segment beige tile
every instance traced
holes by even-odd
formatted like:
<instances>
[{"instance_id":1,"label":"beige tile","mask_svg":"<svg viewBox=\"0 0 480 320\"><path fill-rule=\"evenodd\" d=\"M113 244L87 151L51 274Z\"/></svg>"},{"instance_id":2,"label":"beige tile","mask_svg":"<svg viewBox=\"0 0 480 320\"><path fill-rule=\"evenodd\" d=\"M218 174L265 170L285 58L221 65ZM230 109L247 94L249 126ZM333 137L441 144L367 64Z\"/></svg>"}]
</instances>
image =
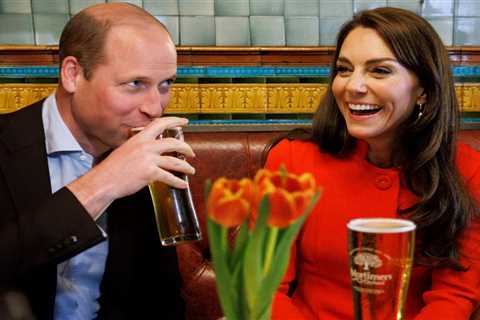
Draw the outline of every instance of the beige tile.
<instances>
[{"instance_id":1,"label":"beige tile","mask_svg":"<svg viewBox=\"0 0 480 320\"><path fill-rule=\"evenodd\" d=\"M34 44L34 40L32 20L32 14L0 14L0 43L5 44Z\"/></svg>"}]
</instances>

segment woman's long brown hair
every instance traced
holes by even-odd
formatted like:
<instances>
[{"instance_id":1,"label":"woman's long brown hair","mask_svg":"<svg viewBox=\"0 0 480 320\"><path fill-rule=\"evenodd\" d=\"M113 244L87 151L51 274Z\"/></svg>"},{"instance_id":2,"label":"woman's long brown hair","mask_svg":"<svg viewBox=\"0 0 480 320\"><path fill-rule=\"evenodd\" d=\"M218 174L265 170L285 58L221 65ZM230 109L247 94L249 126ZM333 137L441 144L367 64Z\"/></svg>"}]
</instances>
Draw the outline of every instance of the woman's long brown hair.
<instances>
[{"instance_id":1,"label":"woman's long brown hair","mask_svg":"<svg viewBox=\"0 0 480 320\"><path fill-rule=\"evenodd\" d=\"M336 75L336 64L339 52L346 37L354 28L361 27L374 29L388 46L401 64L417 76L427 98L423 111L423 116L419 118L417 109L402 125L393 145L393 165L402 168L404 185L418 197L418 201L414 206L398 212L416 222L418 232L417 263L440 266L448 266L461 271L458 238L478 211L458 172L455 161L456 145L456 137L459 120L459 112L447 52L440 38L428 22L410 11L394 8L379 8L360 13L344 25L338 35L336 48L328 90L314 117L313 130L308 139L316 143L323 151L339 157L346 157L355 148L355 139L348 133L345 121L339 110L331 89L331 85Z\"/></svg>"}]
</instances>

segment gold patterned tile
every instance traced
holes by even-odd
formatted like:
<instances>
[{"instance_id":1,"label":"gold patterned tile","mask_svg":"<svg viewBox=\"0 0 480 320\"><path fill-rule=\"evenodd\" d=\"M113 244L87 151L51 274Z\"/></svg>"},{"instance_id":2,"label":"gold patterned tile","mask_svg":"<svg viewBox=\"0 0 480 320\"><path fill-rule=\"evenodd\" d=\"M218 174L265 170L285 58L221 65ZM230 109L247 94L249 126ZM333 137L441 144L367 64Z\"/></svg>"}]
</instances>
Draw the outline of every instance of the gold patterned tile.
<instances>
[{"instance_id":1,"label":"gold patterned tile","mask_svg":"<svg viewBox=\"0 0 480 320\"><path fill-rule=\"evenodd\" d=\"M455 89L456 95L460 109L462 109L463 103L463 84L461 83L456 83L455 85Z\"/></svg>"},{"instance_id":2,"label":"gold patterned tile","mask_svg":"<svg viewBox=\"0 0 480 320\"><path fill-rule=\"evenodd\" d=\"M267 113L313 113L317 108L321 100L327 89L327 84L268 84L268 104Z\"/></svg>"},{"instance_id":3,"label":"gold patterned tile","mask_svg":"<svg viewBox=\"0 0 480 320\"><path fill-rule=\"evenodd\" d=\"M171 100L167 106L165 111L167 114L178 113L200 113L200 107L199 84L176 84L172 87Z\"/></svg>"},{"instance_id":4,"label":"gold patterned tile","mask_svg":"<svg viewBox=\"0 0 480 320\"><path fill-rule=\"evenodd\" d=\"M314 113L327 89L327 84L175 84L172 89L172 98L166 109L167 114L225 113L293 113ZM14 111L41 99L54 92L57 84L0 84L0 114ZM456 84L455 89L462 112L480 112L480 83Z\"/></svg>"},{"instance_id":5,"label":"gold patterned tile","mask_svg":"<svg viewBox=\"0 0 480 320\"><path fill-rule=\"evenodd\" d=\"M478 83L464 83L463 86L462 111L467 112L479 112L480 110L480 84Z\"/></svg>"},{"instance_id":6,"label":"gold patterned tile","mask_svg":"<svg viewBox=\"0 0 480 320\"><path fill-rule=\"evenodd\" d=\"M56 85L54 84L0 84L0 113L5 113L12 112L21 108L44 98L54 92Z\"/></svg>"},{"instance_id":7,"label":"gold patterned tile","mask_svg":"<svg viewBox=\"0 0 480 320\"><path fill-rule=\"evenodd\" d=\"M265 113L266 109L267 89L266 85L252 84L205 84L200 85L201 107L201 113Z\"/></svg>"}]
</instances>

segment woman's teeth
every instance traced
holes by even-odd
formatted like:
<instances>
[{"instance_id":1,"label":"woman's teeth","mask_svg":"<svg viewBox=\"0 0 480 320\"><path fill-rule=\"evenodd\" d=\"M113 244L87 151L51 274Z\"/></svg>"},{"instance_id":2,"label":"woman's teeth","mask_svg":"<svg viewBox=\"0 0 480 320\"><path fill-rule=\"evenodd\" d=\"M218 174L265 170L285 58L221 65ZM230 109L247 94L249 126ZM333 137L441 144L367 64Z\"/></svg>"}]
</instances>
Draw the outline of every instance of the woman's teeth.
<instances>
[{"instance_id":1,"label":"woman's teeth","mask_svg":"<svg viewBox=\"0 0 480 320\"><path fill-rule=\"evenodd\" d=\"M363 104L349 104L348 106L351 113L355 115L369 115L374 114L381 110L381 106L377 105Z\"/></svg>"}]
</instances>

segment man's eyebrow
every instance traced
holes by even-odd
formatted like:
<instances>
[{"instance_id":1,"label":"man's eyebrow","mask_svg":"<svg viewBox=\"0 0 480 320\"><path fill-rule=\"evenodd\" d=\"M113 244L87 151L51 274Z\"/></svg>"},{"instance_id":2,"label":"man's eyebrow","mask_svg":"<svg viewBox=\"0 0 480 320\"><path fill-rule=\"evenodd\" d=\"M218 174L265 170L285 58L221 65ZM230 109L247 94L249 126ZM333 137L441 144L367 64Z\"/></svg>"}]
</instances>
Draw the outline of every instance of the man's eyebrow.
<instances>
[{"instance_id":1,"label":"man's eyebrow","mask_svg":"<svg viewBox=\"0 0 480 320\"><path fill-rule=\"evenodd\" d=\"M149 82L153 81L153 79L147 76L143 76L137 75L139 76L130 76L128 81L138 80L139 81ZM162 82L165 81L169 80L174 81L177 79L176 75L172 75L172 76L166 78L162 80Z\"/></svg>"},{"instance_id":2,"label":"man's eyebrow","mask_svg":"<svg viewBox=\"0 0 480 320\"><path fill-rule=\"evenodd\" d=\"M176 74L172 74L172 75L166 77L161 80L161 82L170 81L175 82L175 81L177 78Z\"/></svg>"},{"instance_id":3,"label":"man's eyebrow","mask_svg":"<svg viewBox=\"0 0 480 320\"><path fill-rule=\"evenodd\" d=\"M140 81L145 81L145 82L149 81L149 78L144 76L136 75L132 75L127 78L126 77L127 81L135 81L133 80Z\"/></svg>"}]
</instances>

